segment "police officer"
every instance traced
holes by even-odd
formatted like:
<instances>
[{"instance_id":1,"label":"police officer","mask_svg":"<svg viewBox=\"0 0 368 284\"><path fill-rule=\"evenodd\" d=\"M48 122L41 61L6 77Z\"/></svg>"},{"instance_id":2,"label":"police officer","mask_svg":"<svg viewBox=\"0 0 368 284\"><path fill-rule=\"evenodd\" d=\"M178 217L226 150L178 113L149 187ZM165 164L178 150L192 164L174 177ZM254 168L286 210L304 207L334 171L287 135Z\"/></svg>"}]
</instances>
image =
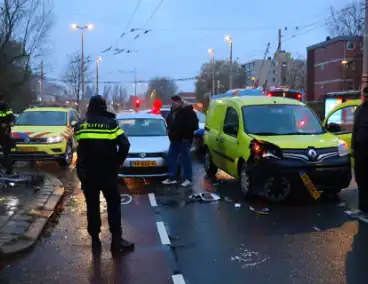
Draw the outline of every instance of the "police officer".
<instances>
[{"instance_id":1,"label":"police officer","mask_svg":"<svg viewBox=\"0 0 368 284\"><path fill-rule=\"evenodd\" d=\"M368 166L368 87L363 88L363 101L361 105L359 105L354 114L354 124L353 128L351 146L353 155L355 162L355 176L358 187L359 193L359 210L355 213L362 214L368 214L368 176L367 172Z\"/></svg>"},{"instance_id":2,"label":"police officer","mask_svg":"<svg viewBox=\"0 0 368 284\"><path fill-rule=\"evenodd\" d=\"M112 235L111 248L112 254L120 252L121 250L134 248L134 244L122 238L121 213L120 195L118 187L118 170L128 155L130 144L122 129L118 126L114 114L107 112L107 108L106 101L100 96L93 96L90 100L85 118L78 122L75 127L75 136L78 142L78 149L77 172L82 184L82 188L85 196L87 208L88 231L92 240L92 250L93 254L99 254L101 251L101 243L99 237L101 224L100 213L100 189L106 200L107 204L109 228Z\"/></svg>"},{"instance_id":3,"label":"police officer","mask_svg":"<svg viewBox=\"0 0 368 284\"><path fill-rule=\"evenodd\" d=\"M13 125L15 118L13 112L6 103L5 94L0 93L0 145L3 150L3 157L4 165L6 173L9 177L13 175L12 170L13 172L13 164L10 156L11 150L14 147L14 143L11 137L11 126Z\"/></svg>"}]
</instances>

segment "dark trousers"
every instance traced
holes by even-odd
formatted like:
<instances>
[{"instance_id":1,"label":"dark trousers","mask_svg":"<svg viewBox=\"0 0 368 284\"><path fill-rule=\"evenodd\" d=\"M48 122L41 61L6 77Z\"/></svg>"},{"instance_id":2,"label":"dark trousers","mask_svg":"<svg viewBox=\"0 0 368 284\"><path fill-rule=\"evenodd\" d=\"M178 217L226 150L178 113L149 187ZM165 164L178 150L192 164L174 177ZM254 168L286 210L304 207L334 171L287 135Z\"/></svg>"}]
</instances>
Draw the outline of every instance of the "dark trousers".
<instances>
[{"instance_id":1,"label":"dark trousers","mask_svg":"<svg viewBox=\"0 0 368 284\"><path fill-rule=\"evenodd\" d=\"M355 151L354 155L355 161L355 166L354 168L355 172L355 176L358 187L359 195L359 209L364 212L368 214L368 153L365 151L361 151L357 150L359 151Z\"/></svg>"},{"instance_id":2,"label":"dark trousers","mask_svg":"<svg viewBox=\"0 0 368 284\"><path fill-rule=\"evenodd\" d=\"M178 172L178 158L180 158L182 167L184 172L184 177L189 180L192 181L192 166L190 150L191 146L191 142L189 141L182 141L180 142L171 142L170 144L168 156L169 172L169 177L173 179L177 178Z\"/></svg>"},{"instance_id":3,"label":"dark trousers","mask_svg":"<svg viewBox=\"0 0 368 284\"><path fill-rule=\"evenodd\" d=\"M6 174L12 174L13 168L13 163L10 155L11 153L11 149L13 148L12 141L11 137L0 137L0 146L2 147L3 155L3 165L6 171Z\"/></svg>"},{"instance_id":4,"label":"dark trousers","mask_svg":"<svg viewBox=\"0 0 368 284\"><path fill-rule=\"evenodd\" d=\"M122 233L121 220L121 199L118 184L118 177L109 175L102 176L102 175L92 175L87 174L88 178L82 183L82 187L85 197L87 209L88 232L92 238L97 238L101 230L100 201L100 191L102 191L107 203L108 219L110 231L113 238L120 238Z\"/></svg>"}]
</instances>

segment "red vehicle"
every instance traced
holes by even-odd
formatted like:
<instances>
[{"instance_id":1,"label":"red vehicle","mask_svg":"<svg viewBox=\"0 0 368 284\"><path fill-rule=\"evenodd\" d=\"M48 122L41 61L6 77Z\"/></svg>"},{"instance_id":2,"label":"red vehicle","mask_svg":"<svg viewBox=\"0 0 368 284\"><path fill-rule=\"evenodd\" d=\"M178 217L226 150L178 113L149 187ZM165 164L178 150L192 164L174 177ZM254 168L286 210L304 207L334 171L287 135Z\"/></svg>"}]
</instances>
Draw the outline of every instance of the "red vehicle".
<instances>
[{"instance_id":1,"label":"red vehicle","mask_svg":"<svg viewBox=\"0 0 368 284\"><path fill-rule=\"evenodd\" d=\"M283 88L279 87L281 88L276 88L270 89L266 92L267 96L272 97L282 97L299 100L299 101L303 102L304 96L303 97L303 92L299 90L291 90L287 88Z\"/></svg>"}]
</instances>

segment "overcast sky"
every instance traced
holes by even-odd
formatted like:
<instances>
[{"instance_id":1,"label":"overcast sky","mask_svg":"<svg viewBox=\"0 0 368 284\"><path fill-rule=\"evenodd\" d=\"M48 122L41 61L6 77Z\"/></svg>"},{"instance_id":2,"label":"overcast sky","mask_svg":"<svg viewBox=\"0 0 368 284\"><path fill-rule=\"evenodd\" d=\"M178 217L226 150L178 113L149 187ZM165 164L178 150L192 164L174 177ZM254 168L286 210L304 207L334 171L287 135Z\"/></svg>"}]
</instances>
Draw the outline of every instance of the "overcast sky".
<instances>
[{"instance_id":1,"label":"overcast sky","mask_svg":"<svg viewBox=\"0 0 368 284\"><path fill-rule=\"evenodd\" d=\"M85 33L85 53L93 58L103 57L100 67L100 81L121 81L128 89L131 95L133 88L131 81L135 80L133 74L121 74L117 70L130 71L136 68L138 80L148 80L154 76L168 76L174 78L183 78L196 76L202 63L209 60L208 48L213 48L217 59L226 59L229 55L229 47L224 40L224 35L231 35L233 39L233 56L243 62L258 58L262 58L268 42L271 43L271 54L276 50L278 28L285 28L283 49L291 52L295 56L306 57L306 47L324 40L329 33L323 21L329 14L329 7L333 5L338 8L350 2L350 0L310 0L306 1L284 0L273 1L267 0L248 1L240 0L213 0L209 1L199 0L163 0L156 13L151 17L161 0L142 0L140 5L130 23L129 21L139 0L111 0L107 1L97 0L57 0L54 5L54 12L56 16L56 22L51 34L50 41L52 52L47 58L46 73L48 77L58 78L65 68L67 54L81 50L81 33L70 28L73 22L81 25L94 23L94 29ZM129 54L123 53L114 56L112 52L100 53L111 46L136 51ZM177 82L181 91L194 91L194 81ZM139 28L153 30L145 34L128 31L132 28ZM138 91L144 92L145 88L143 84ZM126 36L119 37L126 31ZM141 35L134 39L137 34Z\"/></svg>"}]
</instances>

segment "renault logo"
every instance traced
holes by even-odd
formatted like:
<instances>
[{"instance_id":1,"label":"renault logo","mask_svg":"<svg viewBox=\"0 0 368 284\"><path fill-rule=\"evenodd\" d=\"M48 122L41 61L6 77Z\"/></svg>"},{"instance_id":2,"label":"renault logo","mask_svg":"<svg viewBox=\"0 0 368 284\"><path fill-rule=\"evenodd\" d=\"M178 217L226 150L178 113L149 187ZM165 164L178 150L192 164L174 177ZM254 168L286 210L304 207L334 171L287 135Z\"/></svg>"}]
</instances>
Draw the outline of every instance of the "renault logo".
<instances>
[{"instance_id":1,"label":"renault logo","mask_svg":"<svg viewBox=\"0 0 368 284\"><path fill-rule=\"evenodd\" d=\"M140 153L139 156L140 158L144 159L146 156L146 154L144 153Z\"/></svg>"},{"instance_id":2,"label":"renault logo","mask_svg":"<svg viewBox=\"0 0 368 284\"><path fill-rule=\"evenodd\" d=\"M317 154L315 150L314 149L310 149L308 152L308 155L312 161L313 160L317 157Z\"/></svg>"}]
</instances>

